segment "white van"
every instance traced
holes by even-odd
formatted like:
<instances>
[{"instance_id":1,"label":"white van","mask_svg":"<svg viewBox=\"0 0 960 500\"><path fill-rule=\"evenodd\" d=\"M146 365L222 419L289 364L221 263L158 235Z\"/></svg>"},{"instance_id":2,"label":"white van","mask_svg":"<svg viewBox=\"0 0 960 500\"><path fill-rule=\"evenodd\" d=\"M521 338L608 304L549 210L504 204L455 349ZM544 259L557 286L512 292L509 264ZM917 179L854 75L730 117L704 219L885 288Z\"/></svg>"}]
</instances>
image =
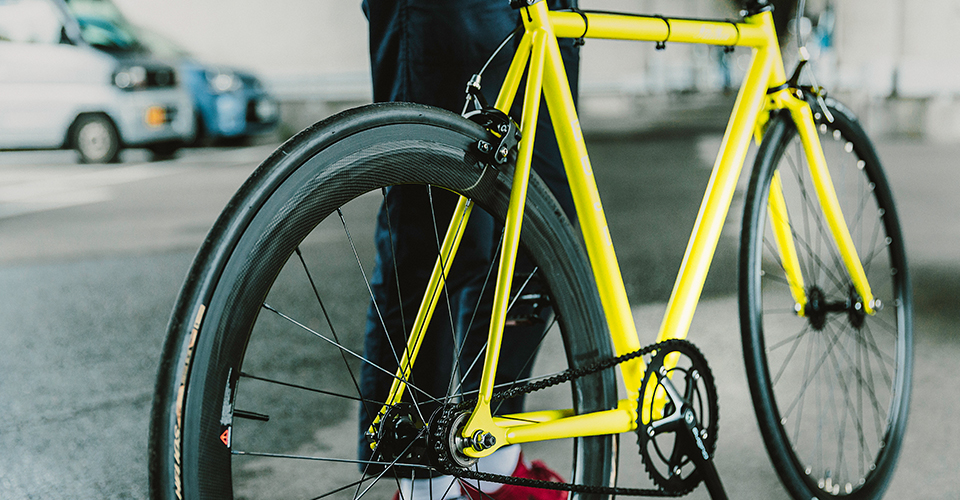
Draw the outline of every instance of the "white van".
<instances>
[{"instance_id":1,"label":"white van","mask_svg":"<svg viewBox=\"0 0 960 500\"><path fill-rule=\"evenodd\" d=\"M82 163L100 163L116 161L123 147L145 147L161 158L170 156L195 134L194 108L188 92L181 87L174 67L152 57L136 40L128 24L109 0L0 0L0 149L39 149L76 148Z\"/></svg>"}]
</instances>

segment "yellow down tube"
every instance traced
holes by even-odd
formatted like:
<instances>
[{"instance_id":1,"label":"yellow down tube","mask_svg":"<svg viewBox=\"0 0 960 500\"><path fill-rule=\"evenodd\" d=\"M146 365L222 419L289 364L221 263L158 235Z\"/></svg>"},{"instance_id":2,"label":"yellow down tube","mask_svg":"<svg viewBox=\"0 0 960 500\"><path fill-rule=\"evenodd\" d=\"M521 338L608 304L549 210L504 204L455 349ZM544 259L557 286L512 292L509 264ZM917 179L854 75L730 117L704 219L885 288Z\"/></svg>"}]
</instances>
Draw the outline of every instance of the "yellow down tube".
<instances>
[{"instance_id":1,"label":"yellow down tube","mask_svg":"<svg viewBox=\"0 0 960 500\"><path fill-rule=\"evenodd\" d=\"M642 348L638 335L608 226L586 147L558 45L554 39L550 39L547 55L547 71L556 77L544 81L544 94L548 107L574 201L585 244L607 321L615 353L619 356ZM629 399L637 397L646 365L640 357L620 365Z\"/></svg>"},{"instance_id":2,"label":"yellow down tube","mask_svg":"<svg viewBox=\"0 0 960 500\"><path fill-rule=\"evenodd\" d=\"M672 292L657 340L686 337L709 270L725 219L731 203L758 117L763 109L766 90L769 85L779 85L784 79L779 50L771 33L771 45L756 50L746 79L737 98L713 171ZM772 23L768 13L764 13L757 19L764 23Z\"/></svg>"}]
</instances>

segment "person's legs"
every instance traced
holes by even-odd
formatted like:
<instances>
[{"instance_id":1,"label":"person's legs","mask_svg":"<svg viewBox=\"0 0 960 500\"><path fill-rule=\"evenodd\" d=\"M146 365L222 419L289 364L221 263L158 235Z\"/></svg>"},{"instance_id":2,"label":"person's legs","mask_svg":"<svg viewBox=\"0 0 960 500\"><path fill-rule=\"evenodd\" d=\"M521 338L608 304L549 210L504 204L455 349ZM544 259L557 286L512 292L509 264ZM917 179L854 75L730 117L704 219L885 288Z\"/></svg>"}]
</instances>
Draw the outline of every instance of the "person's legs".
<instances>
[{"instance_id":1,"label":"person's legs","mask_svg":"<svg viewBox=\"0 0 960 500\"><path fill-rule=\"evenodd\" d=\"M465 83L501 41L517 24L517 14L505 3L476 0L365 0L364 9L369 21L371 65L375 101L406 101L436 106L455 111L463 107ZM434 213L448 219L453 207L449 193L432 193L439 206L430 207L422 188L401 186L392 188L380 212L376 229L377 261L371 283L379 310L370 308L364 354L370 361L389 363L402 353L405 332L409 329L436 257L425 242L435 242L437 230L442 235L447 223L439 220L435 229L432 219ZM484 275L467 270L488 268L497 241L492 234L492 219L480 210L474 210L451 273L447 288L455 326L466 327L478 302ZM433 397L445 396L453 365L453 337L450 318L445 304L437 307L420 359L431 359L430 373L413 373L418 388L429 391ZM377 370L365 365L361 372L361 385L365 397L374 401L385 400L391 381ZM485 336L489 305L483 301L470 330ZM364 410L361 422L369 422L376 410ZM361 456L370 455L361 434ZM399 292L409 303L401 304ZM426 364L418 364L416 370L421 372Z\"/></svg>"},{"instance_id":2,"label":"person's legs","mask_svg":"<svg viewBox=\"0 0 960 500\"><path fill-rule=\"evenodd\" d=\"M463 108L465 84L509 33L519 25L519 17L506 0L364 0L364 11L370 23L370 53L375 101L406 101L438 106L458 113ZM423 188L394 187L381 208L376 233L378 260L371 280L376 306L370 308L363 355L372 361L395 366L435 259L436 231L442 236L447 221L432 222L433 212L447 219L452 208L429 208ZM450 274L450 309L455 320L451 321L445 307L438 307L419 359L432 359L427 374L419 363L412 377L417 387L438 398L446 395L450 374L454 369L453 347L463 341L459 372L465 376L465 389L473 389L479 384L479 369L463 373L482 348L488 330L493 284L482 287L501 233L486 213L475 210ZM552 310L545 296L534 303L520 302L510 316L504 336L504 351L498 371L498 380L511 380L528 375L538 342ZM540 114L534 154L534 168L547 183L570 218L576 218L549 116ZM364 364L361 371L361 386L366 399L383 402L391 384L390 378ZM491 103L510 62L511 50L492 63L484 76L486 97ZM578 48L568 39L561 46L575 97L577 88ZM497 453L484 461L491 469L515 471L519 460L511 453ZM360 456L367 457L370 452L362 435L378 408L361 409ZM526 261L518 262L515 292L534 268ZM499 413L522 411L521 397L497 407ZM546 294L536 279L524 290L525 294ZM402 293L407 303L401 303L398 286ZM442 201L452 207L453 200Z\"/></svg>"}]
</instances>

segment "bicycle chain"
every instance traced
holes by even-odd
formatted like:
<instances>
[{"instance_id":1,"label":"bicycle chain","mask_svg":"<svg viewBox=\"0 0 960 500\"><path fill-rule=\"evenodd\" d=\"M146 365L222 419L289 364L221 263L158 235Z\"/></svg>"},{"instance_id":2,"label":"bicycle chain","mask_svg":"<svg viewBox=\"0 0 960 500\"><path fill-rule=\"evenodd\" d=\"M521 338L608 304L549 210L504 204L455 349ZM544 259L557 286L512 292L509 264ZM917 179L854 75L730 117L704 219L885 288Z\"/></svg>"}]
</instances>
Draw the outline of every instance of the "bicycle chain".
<instances>
[{"instance_id":1,"label":"bicycle chain","mask_svg":"<svg viewBox=\"0 0 960 500\"><path fill-rule=\"evenodd\" d=\"M476 399L442 407L431 420L431 440L434 444L433 457L437 470L443 474L476 480L544 489L568 491L578 493L610 495L663 497L677 497L685 495L693 490L696 485L678 490L649 489L586 485L556 482L485 473L458 466L452 462L443 448L446 442L444 434L448 431L448 427L458 413L474 408ZM568 369L554 376L538 381L525 383L494 394L491 401L496 402L541 390L590 375L662 349L669 349L671 345L679 343L691 344L686 340L672 339L644 347L638 350L615 357L596 361L586 366Z\"/></svg>"}]
</instances>

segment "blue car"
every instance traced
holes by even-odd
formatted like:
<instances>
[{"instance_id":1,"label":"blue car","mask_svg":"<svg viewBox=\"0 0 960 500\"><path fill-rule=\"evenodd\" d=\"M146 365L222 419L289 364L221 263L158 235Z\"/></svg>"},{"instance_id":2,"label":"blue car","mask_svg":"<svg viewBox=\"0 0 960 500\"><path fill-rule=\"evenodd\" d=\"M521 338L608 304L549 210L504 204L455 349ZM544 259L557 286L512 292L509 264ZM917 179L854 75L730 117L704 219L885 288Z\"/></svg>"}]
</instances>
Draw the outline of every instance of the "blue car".
<instances>
[{"instance_id":1,"label":"blue car","mask_svg":"<svg viewBox=\"0 0 960 500\"><path fill-rule=\"evenodd\" d=\"M279 107L277 101L267 93L259 79L247 72L215 65L201 63L184 50L157 34L140 28L140 40L156 55L176 62L182 85L186 87L193 98L196 111L197 143L205 140L210 142L243 140L256 135L272 131L279 121Z\"/></svg>"}]
</instances>

